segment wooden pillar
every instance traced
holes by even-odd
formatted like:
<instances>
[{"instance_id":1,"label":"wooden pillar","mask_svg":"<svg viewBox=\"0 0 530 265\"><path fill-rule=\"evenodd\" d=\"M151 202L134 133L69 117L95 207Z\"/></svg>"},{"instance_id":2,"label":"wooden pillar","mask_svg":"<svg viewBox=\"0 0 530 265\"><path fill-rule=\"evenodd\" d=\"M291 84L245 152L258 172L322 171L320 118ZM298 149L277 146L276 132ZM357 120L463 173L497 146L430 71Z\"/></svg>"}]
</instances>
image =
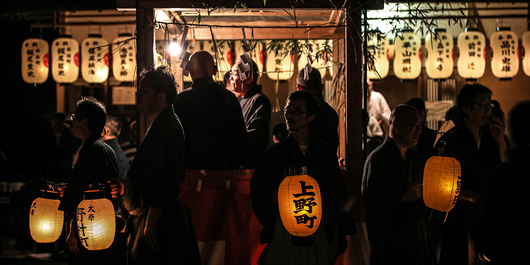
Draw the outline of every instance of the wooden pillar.
<instances>
[{"instance_id":1,"label":"wooden pillar","mask_svg":"<svg viewBox=\"0 0 530 265\"><path fill-rule=\"evenodd\" d=\"M153 65L155 61L154 51L155 47L155 32L152 23L154 20L155 13L153 8L137 8L136 14L137 24L137 76L139 76L142 70L149 66ZM144 114L138 113L138 125L139 134L138 132L139 139L135 139L139 144L144 137L149 125ZM139 78L137 78L137 82L140 82Z\"/></svg>"}]
</instances>

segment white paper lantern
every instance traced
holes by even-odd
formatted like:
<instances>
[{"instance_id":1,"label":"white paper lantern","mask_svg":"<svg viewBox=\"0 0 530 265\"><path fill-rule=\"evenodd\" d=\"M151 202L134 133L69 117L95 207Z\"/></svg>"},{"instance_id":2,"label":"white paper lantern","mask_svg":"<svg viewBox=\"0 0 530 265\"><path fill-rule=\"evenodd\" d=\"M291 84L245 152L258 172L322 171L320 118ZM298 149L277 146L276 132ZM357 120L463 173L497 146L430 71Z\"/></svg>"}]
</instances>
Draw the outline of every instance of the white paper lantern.
<instances>
[{"instance_id":1,"label":"white paper lantern","mask_svg":"<svg viewBox=\"0 0 530 265\"><path fill-rule=\"evenodd\" d=\"M224 76L227 72L231 71L232 62L231 61L231 50L226 41L219 45L219 42L217 43L218 47L217 54L215 48L213 41L209 41L202 41L202 50L208 51L214 58L217 56L216 63L218 69L218 73L212 78L216 81L220 82L224 82Z\"/></svg>"},{"instance_id":2,"label":"white paper lantern","mask_svg":"<svg viewBox=\"0 0 530 265\"><path fill-rule=\"evenodd\" d=\"M64 221L64 212L58 210L60 202L58 193L56 192L44 191L42 197L34 200L31 205L29 219L29 224L31 237L38 243L51 243L56 241L61 234Z\"/></svg>"},{"instance_id":3,"label":"white paper lantern","mask_svg":"<svg viewBox=\"0 0 530 265\"><path fill-rule=\"evenodd\" d=\"M86 39L83 40L81 44L81 59L82 63L81 70L82 76L84 81L88 83L102 83L106 81L108 77L109 71L109 51L108 42L99 35L95 34L96 35L91 35Z\"/></svg>"},{"instance_id":4,"label":"white paper lantern","mask_svg":"<svg viewBox=\"0 0 530 265\"><path fill-rule=\"evenodd\" d=\"M81 244L88 250L100 250L109 248L113 243L116 230L115 215L114 206L110 200L103 198L92 197L96 195L94 193L100 191L85 191L85 199L78 205L76 214L78 233Z\"/></svg>"},{"instance_id":5,"label":"white paper lantern","mask_svg":"<svg viewBox=\"0 0 530 265\"><path fill-rule=\"evenodd\" d=\"M67 36L58 38L53 41L51 50L52 62L52 75L54 80L58 83L71 83L75 82L78 78L79 74L79 45L77 41L70 36L66 37Z\"/></svg>"},{"instance_id":6,"label":"white paper lantern","mask_svg":"<svg viewBox=\"0 0 530 265\"><path fill-rule=\"evenodd\" d=\"M457 44L459 51L459 56L457 66L458 73L462 78L474 80L482 77L485 71L486 65L486 39L484 35L475 28L467 28L465 32L459 34Z\"/></svg>"},{"instance_id":7,"label":"white paper lantern","mask_svg":"<svg viewBox=\"0 0 530 265\"><path fill-rule=\"evenodd\" d=\"M427 50L428 56L425 64L426 72L429 77L433 79L441 80L449 78L452 75L454 66L453 57L453 51L454 45L452 36L443 29L436 29L434 34L430 34L426 37L425 42L425 46Z\"/></svg>"},{"instance_id":8,"label":"white paper lantern","mask_svg":"<svg viewBox=\"0 0 530 265\"><path fill-rule=\"evenodd\" d=\"M411 30L403 30L403 35L396 37L394 46L395 46L394 68L394 72L397 77L404 80L409 80L417 78L421 72L421 38L417 35Z\"/></svg>"},{"instance_id":9,"label":"white paper lantern","mask_svg":"<svg viewBox=\"0 0 530 265\"><path fill-rule=\"evenodd\" d=\"M524 55L522 61L523 70L526 75L530 76L530 31L528 31L524 33L522 37L522 44L524 48Z\"/></svg>"},{"instance_id":10,"label":"white paper lantern","mask_svg":"<svg viewBox=\"0 0 530 265\"><path fill-rule=\"evenodd\" d=\"M113 40L113 74L115 79L120 82L134 82L136 74L136 40L132 36L132 34L120 34L120 36Z\"/></svg>"},{"instance_id":11,"label":"white paper lantern","mask_svg":"<svg viewBox=\"0 0 530 265\"><path fill-rule=\"evenodd\" d=\"M326 45L332 47L332 40L315 40L311 41L312 49L313 50L312 55L313 62L311 66L313 69L317 69L320 73L323 78L326 73L326 69L328 68L330 69L330 73L332 76L332 57L327 55L324 50L323 56L326 58L321 58L317 59L317 52L321 51ZM307 64L307 56L308 54L306 49L301 54L298 61L298 71L302 71Z\"/></svg>"},{"instance_id":12,"label":"white paper lantern","mask_svg":"<svg viewBox=\"0 0 530 265\"><path fill-rule=\"evenodd\" d=\"M25 82L31 84L42 84L47 80L49 71L49 45L44 39L31 38L24 41L22 45L22 65L21 69L22 71L22 77Z\"/></svg>"},{"instance_id":13,"label":"white paper lantern","mask_svg":"<svg viewBox=\"0 0 530 265\"><path fill-rule=\"evenodd\" d=\"M282 54L285 50L280 49L277 54L273 51L269 50L267 53L266 62L265 61L267 76L272 80L287 80L291 78L293 74L294 68L294 63L293 65L294 57L290 54L288 54L284 57ZM270 41L265 43L267 48L270 42Z\"/></svg>"},{"instance_id":14,"label":"white paper lantern","mask_svg":"<svg viewBox=\"0 0 530 265\"><path fill-rule=\"evenodd\" d=\"M367 78L372 80L385 78L388 74L389 70L389 45L388 40L385 35L380 32L372 32L369 36L367 44L367 48L373 59L373 64L368 63Z\"/></svg>"},{"instance_id":15,"label":"white paper lantern","mask_svg":"<svg viewBox=\"0 0 530 265\"><path fill-rule=\"evenodd\" d=\"M493 75L501 79L510 79L516 75L519 69L518 42L518 37L516 33L510 30L510 28L499 28L497 32L493 33L490 38L490 45L493 51L491 63L491 67Z\"/></svg>"}]
</instances>

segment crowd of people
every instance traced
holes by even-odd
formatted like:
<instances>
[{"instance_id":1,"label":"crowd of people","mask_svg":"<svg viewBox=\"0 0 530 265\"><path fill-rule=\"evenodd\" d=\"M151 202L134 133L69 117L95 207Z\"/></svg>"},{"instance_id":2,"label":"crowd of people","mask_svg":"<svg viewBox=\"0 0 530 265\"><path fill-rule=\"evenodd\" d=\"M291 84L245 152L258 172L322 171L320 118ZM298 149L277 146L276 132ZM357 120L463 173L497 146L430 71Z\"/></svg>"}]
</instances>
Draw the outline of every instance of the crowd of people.
<instances>
[{"instance_id":1,"label":"crowd of people","mask_svg":"<svg viewBox=\"0 0 530 265\"><path fill-rule=\"evenodd\" d=\"M347 248L347 236L357 232L349 197L336 154L340 143L338 132L339 119L336 111L324 101L322 79L318 70L298 73L296 90L290 94L282 111L286 120L271 127L271 104L259 83L259 72L256 63L238 59L224 79L224 84L217 84L212 77L218 72L214 59L207 51L197 51L190 57L192 86L179 93L174 77L168 67L148 68L141 73L136 94L136 104L139 112L145 115L148 129L138 145L134 143L135 137L120 146L117 139L122 129L120 119L107 115L104 105L92 97L82 97L69 121L70 129L61 126L65 117L57 117L57 143L64 142L61 157L57 158L62 180L68 182L59 207L65 214L69 232L65 240L70 264L170 264L177 260L184 264L202 264L188 206L179 200L180 186L188 169L215 170L254 169L250 187L253 212L263 227L260 236L261 243L265 245L257 264L333 264ZM519 103L510 114L510 138L505 135L505 117L498 103L492 99L492 91L480 84L467 84L460 89L455 106L448 111L445 125L437 132L426 127L427 108L422 98L414 98L391 110L381 93L372 90L372 83L368 82L368 104L364 110L368 155L365 160L361 190L371 251L370 264L479 264L486 261L495 264L524 264L526 259L523 253L528 246L520 235L529 235L520 209L528 199L523 196L528 178L524 167L529 155L526 118L530 113L530 102ZM278 188L285 176L303 173L314 178L320 186L323 209L320 226L309 239L292 235L283 227L278 204ZM114 244L106 250L88 251L79 240L75 209L87 188L96 188L104 184L107 197L112 200L116 210L116 232ZM455 157L461 164L461 188L458 200L447 216L424 205L423 198L423 165L441 146L445 151L445 155ZM269 145L271 130L274 143Z\"/></svg>"}]
</instances>

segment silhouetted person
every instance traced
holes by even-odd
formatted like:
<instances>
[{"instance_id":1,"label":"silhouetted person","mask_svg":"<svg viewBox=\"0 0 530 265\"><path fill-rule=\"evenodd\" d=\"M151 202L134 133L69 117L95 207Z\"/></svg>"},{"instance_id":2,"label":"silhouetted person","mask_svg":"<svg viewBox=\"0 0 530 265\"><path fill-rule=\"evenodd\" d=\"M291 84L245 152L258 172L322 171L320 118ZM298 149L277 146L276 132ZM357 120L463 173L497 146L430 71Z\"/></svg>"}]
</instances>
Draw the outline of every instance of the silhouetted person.
<instances>
[{"instance_id":1,"label":"silhouetted person","mask_svg":"<svg viewBox=\"0 0 530 265\"><path fill-rule=\"evenodd\" d=\"M102 138L115 152L118 164L119 176L121 179L125 179L129 165L128 160L124 152L120 146L118 142L118 137L121 132L121 124L120 120L116 117L111 116L107 116L107 120L102 134Z\"/></svg>"},{"instance_id":2,"label":"silhouetted person","mask_svg":"<svg viewBox=\"0 0 530 265\"><path fill-rule=\"evenodd\" d=\"M288 129L287 131L287 126L285 122L280 122L282 123L277 123L273 128L273 139L274 143L277 143L287 138L289 134Z\"/></svg>"},{"instance_id":3,"label":"silhouetted person","mask_svg":"<svg viewBox=\"0 0 530 265\"><path fill-rule=\"evenodd\" d=\"M436 131L433 130L427 127L426 124L428 110L426 109L424 100L420 98L415 98L408 100L405 104L412 106L417 109L421 116L422 128L421 134L420 134L417 145L413 147L419 154L421 159L423 164L432 156L433 148L435 142L436 136Z\"/></svg>"}]
</instances>

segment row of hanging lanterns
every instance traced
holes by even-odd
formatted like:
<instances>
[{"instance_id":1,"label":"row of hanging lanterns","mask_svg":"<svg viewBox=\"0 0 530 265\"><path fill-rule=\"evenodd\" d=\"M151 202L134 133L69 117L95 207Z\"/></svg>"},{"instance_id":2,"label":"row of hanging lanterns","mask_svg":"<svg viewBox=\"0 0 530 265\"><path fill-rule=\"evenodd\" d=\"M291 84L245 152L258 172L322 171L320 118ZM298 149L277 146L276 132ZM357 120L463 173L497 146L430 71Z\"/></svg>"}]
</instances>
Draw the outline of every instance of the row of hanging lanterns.
<instances>
[{"instance_id":1,"label":"row of hanging lanterns","mask_svg":"<svg viewBox=\"0 0 530 265\"><path fill-rule=\"evenodd\" d=\"M136 49L135 40L131 34L121 34L118 38L114 39L111 46L100 34L91 34L80 43L70 36L63 36L56 39L52 42L51 49L51 70L54 81L58 83L72 83L78 80L80 69L83 80L88 83L103 83L108 79L109 73L109 57L112 53L113 64L112 67L114 78L120 82L133 82L136 74ZM31 38L24 41L22 45L22 77L25 82L31 84L43 84L48 78L50 63L50 51L48 43L45 40L36 38Z\"/></svg>"},{"instance_id":2,"label":"row of hanging lanterns","mask_svg":"<svg viewBox=\"0 0 530 265\"><path fill-rule=\"evenodd\" d=\"M477 79L482 77L486 68L486 39L484 34L473 28L469 28L458 36L457 43L458 50L460 51L456 66L460 76L466 79ZM492 54L491 61L491 68L493 75L501 79L509 79L515 76L519 70L519 43L517 34L508 28L498 28L497 32L493 33L490 38L490 45ZM440 80L447 79L453 74L454 64L454 44L452 36L442 29L437 29L433 34L429 34L425 39L425 47L428 57L425 61L425 69L429 78ZM403 30L402 34L395 38L393 67L395 76L403 80L409 80L416 79L420 75L422 66L421 61L421 38L411 30ZM388 75L390 57L389 52L391 47L385 35L379 32L373 32L368 35L368 49L374 60L367 73L369 79L382 79ZM530 32L525 32L522 38L522 45L525 51L530 51ZM524 73L530 76L530 56L523 56L522 63Z\"/></svg>"}]
</instances>

